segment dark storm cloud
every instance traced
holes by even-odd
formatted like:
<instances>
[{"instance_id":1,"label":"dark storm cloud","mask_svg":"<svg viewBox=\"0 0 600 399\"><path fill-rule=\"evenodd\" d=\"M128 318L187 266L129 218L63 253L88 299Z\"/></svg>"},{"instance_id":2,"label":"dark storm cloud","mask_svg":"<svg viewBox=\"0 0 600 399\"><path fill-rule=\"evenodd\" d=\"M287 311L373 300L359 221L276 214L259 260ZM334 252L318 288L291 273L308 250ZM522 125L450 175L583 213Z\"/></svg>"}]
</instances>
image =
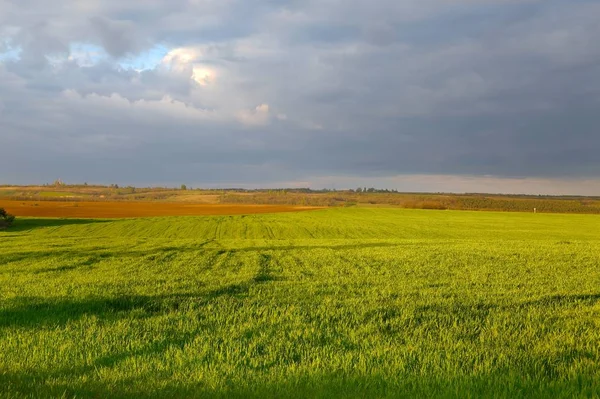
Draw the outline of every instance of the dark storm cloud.
<instances>
[{"instance_id":1,"label":"dark storm cloud","mask_svg":"<svg viewBox=\"0 0 600 399\"><path fill-rule=\"evenodd\" d=\"M600 35L600 5L591 1L387 1L342 0L298 1L184 0L54 2L53 8L40 0L0 1L0 138L13 150L0 158L0 180L14 183L64 180L133 183L177 182L254 184L299 181L323 182L324 176L339 176L344 181L411 174L516 177L551 179L597 178L600 173L600 136L596 130L600 123L600 49L594 42Z\"/></svg>"}]
</instances>

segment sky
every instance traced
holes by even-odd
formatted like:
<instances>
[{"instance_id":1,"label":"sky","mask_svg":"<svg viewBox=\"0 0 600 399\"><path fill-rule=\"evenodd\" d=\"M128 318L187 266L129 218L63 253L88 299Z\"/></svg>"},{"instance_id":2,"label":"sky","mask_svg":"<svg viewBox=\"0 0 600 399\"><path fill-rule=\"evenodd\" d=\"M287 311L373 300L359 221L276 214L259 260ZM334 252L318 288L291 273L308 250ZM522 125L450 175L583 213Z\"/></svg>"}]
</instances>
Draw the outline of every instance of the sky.
<instances>
[{"instance_id":1,"label":"sky","mask_svg":"<svg viewBox=\"0 0 600 399\"><path fill-rule=\"evenodd\" d=\"M600 195L600 1L583 0L85 0L0 0L0 184L39 184L61 179L68 183L210 187L302 187L339 189L363 186L409 191Z\"/></svg>"}]
</instances>

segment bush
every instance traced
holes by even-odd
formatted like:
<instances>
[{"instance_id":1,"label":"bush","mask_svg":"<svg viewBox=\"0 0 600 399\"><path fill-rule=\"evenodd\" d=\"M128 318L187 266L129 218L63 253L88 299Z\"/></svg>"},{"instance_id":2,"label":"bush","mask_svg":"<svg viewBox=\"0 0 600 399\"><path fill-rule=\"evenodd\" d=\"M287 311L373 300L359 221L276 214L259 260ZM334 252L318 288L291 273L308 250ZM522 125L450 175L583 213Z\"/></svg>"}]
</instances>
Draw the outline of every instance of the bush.
<instances>
[{"instance_id":1,"label":"bush","mask_svg":"<svg viewBox=\"0 0 600 399\"><path fill-rule=\"evenodd\" d=\"M10 227L13 223L15 219L16 218L12 215L7 213L4 208L0 208L0 229L4 229Z\"/></svg>"}]
</instances>

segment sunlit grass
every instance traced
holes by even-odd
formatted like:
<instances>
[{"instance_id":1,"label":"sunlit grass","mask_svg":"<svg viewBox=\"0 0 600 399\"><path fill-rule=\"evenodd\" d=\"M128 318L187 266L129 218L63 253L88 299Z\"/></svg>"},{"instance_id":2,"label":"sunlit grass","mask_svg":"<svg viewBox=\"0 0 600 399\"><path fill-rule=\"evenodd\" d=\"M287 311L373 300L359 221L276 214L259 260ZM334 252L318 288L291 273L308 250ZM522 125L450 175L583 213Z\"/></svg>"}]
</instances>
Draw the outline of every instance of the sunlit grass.
<instances>
[{"instance_id":1,"label":"sunlit grass","mask_svg":"<svg viewBox=\"0 0 600 399\"><path fill-rule=\"evenodd\" d=\"M58 191L42 191L37 194L41 197L59 197L57 198L64 197L81 197L88 196L87 194L83 193L66 192Z\"/></svg>"},{"instance_id":2,"label":"sunlit grass","mask_svg":"<svg viewBox=\"0 0 600 399\"><path fill-rule=\"evenodd\" d=\"M376 209L335 209L294 214L101 220L20 219L16 227L0 234L0 390L4 397L520 397L594 397L600 390L600 216L546 215Z\"/></svg>"}]
</instances>

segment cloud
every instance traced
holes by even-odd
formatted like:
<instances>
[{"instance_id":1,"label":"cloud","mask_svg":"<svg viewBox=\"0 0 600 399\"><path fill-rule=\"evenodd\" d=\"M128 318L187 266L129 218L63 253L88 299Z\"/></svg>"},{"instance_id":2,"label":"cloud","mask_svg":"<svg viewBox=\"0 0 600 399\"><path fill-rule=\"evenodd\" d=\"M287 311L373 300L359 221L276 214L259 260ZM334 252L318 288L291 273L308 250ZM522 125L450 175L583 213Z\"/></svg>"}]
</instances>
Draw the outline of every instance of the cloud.
<instances>
[{"instance_id":1,"label":"cloud","mask_svg":"<svg viewBox=\"0 0 600 399\"><path fill-rule=\"evenodd\" d=\"M238 114L238 118L243 124L251 126L263 126L269 123L271 117L268 104L262 104L251 110L243 110Z\"/></svg>"},{"instance_id":2,"label":"cloud","mask_svg":"<svg viewBox=\"0 0 600 399\"><path fill-rule=\"evenodd\" d=\"M143 40L136 30L136 25L133 21L114 20L99 16L94 16L89 19L92 32L96 34L102 47L113 57L122 57L128 54L136 53L145 47Z\"/></svg>"},{"instance_id":3,"label":"cloud","mask_svg":"<svg viewBox=\"0 0 600 399\"><path fill-rule=\"evenodd\" d=\"M135 101L131 101L115 93L108 96L102 96L94 93L83 96L75 91L67 90L62 93L62 99L65 103L65 108L82 112L91 115L90 111L99 113L99 116L109 113L113 115L117 114L134 119L139 123L153 123L170 121L177 124L180 124L199 121L214 120L218 118L215 112L199 109L176 100L167 95L158 100L147 100L143 99Z\"/></svg>"},{"instance_id":4,"label":"cloud","mask_svg":"<svg viewBox=\"0 0 600 399\"><path fill-rule=\"evenodd\" d=\"M354 189L358 187L375 187L383 189L394 189L407 192L478 193L505 194L550 195L571 195L575 192L581 195L597 196L600 192L600 179L568 179L546 178L502 178L490 176L450 175L437 175L427 174L425 175L393 175L395 176L358 178L354 176L345 176L341 175L309 177L303 180L293 181L282 181L269 184L267 188L278 188L285 187L323 189ZM238 187L253 188L261 188L261 185L241 183Z\"/></svg>"},{"instance_id":5,"label":"cloud","mask_svg":"<svg viewBox=\"0 0 600 399\"><path fill-rule=\"evenodd\" d=\"M163 58L161 62L163 66L171 70L187 72L192 80L199 85L204 86L215 82L217 74L216 69L202 63L202 49L196 48L175 48L167 53Z\"/></svg>"},{"instance_id":6,"label":"cloud","mask_svg":"<svg viewBox=\"0 0 600 399\"><path fill-rule=\"evenodd\" d=\"M552 189L553 182L572 178L576 185L564 187L583 192L600 173L600 137L597 133L600 101L600 51L594 42L600 35L600 5L591 1L505 1L381 0L376 7L364 0L275 1L151 0L143 3L112 0L77 2L58 0L50 7L40 0L0 1L0 138L15 150L0 160L0 179L15 182L52 181L59 172L64 179L115 181L127 167L129 183L149 183L148 170L160 181L182 180L211 183L270 184L275 182L318 181L320 176L359 181L409 175L422 176L455 175L458 187L462 176L481 176L516 189L513 178L536 179ZM14 161L26 158L39 160L15 172ZM443 178L431 182L445 188Z\"/></svg>"}]
</instances>

